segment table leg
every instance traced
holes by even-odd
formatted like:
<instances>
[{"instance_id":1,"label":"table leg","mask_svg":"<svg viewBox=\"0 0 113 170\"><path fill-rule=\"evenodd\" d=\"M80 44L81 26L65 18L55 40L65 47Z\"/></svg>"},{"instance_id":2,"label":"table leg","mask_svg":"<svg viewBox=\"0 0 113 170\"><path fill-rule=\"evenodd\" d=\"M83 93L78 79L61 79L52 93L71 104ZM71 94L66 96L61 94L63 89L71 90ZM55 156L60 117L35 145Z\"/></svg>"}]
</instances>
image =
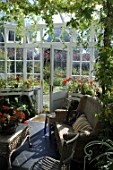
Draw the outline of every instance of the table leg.
<instances>
[{"instance_id":1,"label":"table leg","mask_svg":"<svg viewBox=\"0 0 113 170\"><path fill-rule=\"evenodd\" d=\"M46 116L44 129L44 134L46 134L46 130L47 120L47 114Z\"/></svg>"},{"instance_id":2,"label":"table leg","mask_svg":"<svg viewBox=\"0 0 113 170\"><path fill-rule=\"evenodd\" d=\"M11 164L11 155L12 155L12 153L7 153L7 154L2 155L2 156L6 161L3 161L2 163L5 163L5 165L4 166L7 166L7 169L12 169L12 164ZM6 164L8 164L6 165ZM0 169L0 170L2 170ZM4 170L5 170L5 169Z\"/></svg>"},{"instance_id":3,"label":"table leg","mask_svg":"<svg viewBox=\"0 0 113 170\"><path fill-rule=\"evenodd\" d=\"M51 138L51 128L52 124L50 122L49 124L49 138Z\"/></svg>"},{"instance_id":4,"label":"table leg","mask_svg":"<svg viewBox=\"0 0 113 170\"><path fill-rule=\"evenodd\" d=\"M8 169L12 169L11 160L11 153L8 158Z\"/></svg>"},{"instance_id":5,"label":"table leg","mask_svg":"<svg viewBox=\"0 0 113 170\"><path fill-rule=\"evenodd\" d=\"M29 148L32 148L32 144L30 140L30 136L27 137Z\"/></svg>"}]
</instances>

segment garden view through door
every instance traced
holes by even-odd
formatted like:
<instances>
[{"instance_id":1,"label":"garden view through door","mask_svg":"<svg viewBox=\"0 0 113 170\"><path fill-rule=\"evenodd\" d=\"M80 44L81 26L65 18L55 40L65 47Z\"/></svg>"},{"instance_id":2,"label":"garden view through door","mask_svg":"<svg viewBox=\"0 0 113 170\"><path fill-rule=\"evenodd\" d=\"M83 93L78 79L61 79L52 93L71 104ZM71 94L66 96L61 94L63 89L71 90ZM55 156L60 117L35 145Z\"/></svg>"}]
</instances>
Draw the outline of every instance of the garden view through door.
<instances>
[{"instance_id":1,"label":"garden view through door","mask_svg":"<svg viewBox=\"0 0 113 170\"><path fill-rule=\"evenodd\" d=\"M64 99L66 96L66 90L64 90L63 84L63 80L66 79L67 75L67 50L65 49L53 46L51 46L51 50L50 54L51 62L50 60L51 65L50 72L51 73L50 78L50 110L51 112L58 108L61 108L61 103L63 104Z\"/></svg>"}]
</instances>

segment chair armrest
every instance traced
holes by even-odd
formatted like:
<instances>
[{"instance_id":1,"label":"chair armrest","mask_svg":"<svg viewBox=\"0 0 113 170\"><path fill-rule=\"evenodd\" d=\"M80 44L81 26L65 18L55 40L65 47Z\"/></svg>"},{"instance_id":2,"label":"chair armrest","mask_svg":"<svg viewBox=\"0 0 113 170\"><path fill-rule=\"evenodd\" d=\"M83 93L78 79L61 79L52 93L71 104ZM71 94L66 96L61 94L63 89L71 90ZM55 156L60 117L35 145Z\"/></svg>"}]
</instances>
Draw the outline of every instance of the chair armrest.
<instances>
[{"instance_id":1,"label":"chair armrest","mask_svg":"<svg viewBox=\"0 0 113 170\"><path fill-rule=\"evenodd\" d=\"M75 137L78 133L69 133L67 134L63 134L63 137L65 141L69 140Z\"/></svg>"},{"instance_id":2,"label":"chair armrest","mask_svg":"<svg viewBox=\"0 0 113 170\"><path fill-rule=\"evenodd\" d=\"M70 162L73 159L74 153L75 153L76 141L79 136L79 133L75 134L74 137L72 137L71 139L68 140L64 140L64 145L63 145L64 147L68 145L71 145L71 152L70 155L65 159L62 162L63 162L63 164L69 164ZM67 148L67 147L66 148Z\"/></svg>"},{"instance_id":3,"label":"chair armrest","mask_svg":"<svg viewBox=\"0 0 113 170\"><path fill-rule=\"evenodd\" d=\"M88 140L94 139L98 136L94 133L96 132L91 131L90 134L87 135L84 130L80 131L77 133L73 133L75 132L66 134L63 135L64 140L66 140L66 141L71 139L74 138L78 133L79 135L79 140L87 141Z\"/></svg>"},{"instance_id":4,"label":"chair armrest","mask_svg":"<svg viewBox=\"0 0 113 170\"><path fill-rule=\"evenodd\" d=\"M77 141L75 140L79 137L80 133L79 132L75 134L74 133L71 137L70 135L71 138L69 139L68 137L68 140L64 140L64 144L67 145L73 143L75 141Z\"/></svg>"}]
</instances>

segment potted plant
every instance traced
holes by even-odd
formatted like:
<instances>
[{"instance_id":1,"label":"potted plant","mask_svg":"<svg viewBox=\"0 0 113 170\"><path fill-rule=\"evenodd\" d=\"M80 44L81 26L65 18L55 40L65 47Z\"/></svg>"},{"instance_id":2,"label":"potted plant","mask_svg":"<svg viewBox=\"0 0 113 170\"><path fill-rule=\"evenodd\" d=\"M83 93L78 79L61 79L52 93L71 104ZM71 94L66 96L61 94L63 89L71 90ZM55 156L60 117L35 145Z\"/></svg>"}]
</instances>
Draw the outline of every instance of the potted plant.
<instances>
[{"instance_id":1,"label":"potted plant","mask_svg":"<svg viewBox=\"0 0 113 170\"><path fill-rule=\"evenodd\" d=\"M5 134L10 134L14 133L18 124L19 123L24 122L25 118L25 113L22 111L24 110L22 106L19 106L17 100L19 99L15 98L14 100L11 101L8 97L1 97L0 100L0 133ZM15 103L14 101L15 100Z\"/></svg>"},{"instance_id":2,"label":"potted plant","mask_svg":"<svg viewBox=\"0 0 113 170\"><path fill-rule=\"evenodd\" d=\"M91 95L94 96L98 96L98 93L99 95L102 91L100 87L98 87L94 81L89 79L88 77L83 78L85 77L80 78L82 79L76 78L70 78L72 77L69 78L64 80L63 83L63 84L67 85L65 84L68 84L68 92L74 93L78 93Z\"/></svg>"}]
</instances>

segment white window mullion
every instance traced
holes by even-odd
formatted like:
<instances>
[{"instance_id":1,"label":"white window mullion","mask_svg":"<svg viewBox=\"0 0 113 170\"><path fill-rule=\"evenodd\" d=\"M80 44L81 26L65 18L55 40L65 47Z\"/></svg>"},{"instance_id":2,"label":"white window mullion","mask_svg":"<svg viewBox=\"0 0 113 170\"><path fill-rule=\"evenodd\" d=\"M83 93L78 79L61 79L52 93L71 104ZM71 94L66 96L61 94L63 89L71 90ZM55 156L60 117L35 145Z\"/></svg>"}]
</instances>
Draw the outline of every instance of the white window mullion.
<instances>
[{"instance_id":1,"label":"white window mullion","mask_svg":"<svg viewBox=\"0 0 113 170\"><path fill-rule=\"evenodd\" d=\"M15 47L14 56L14 72L15 78L17 76L16 67L16 49Z\"/></svg>"},{"instance_id":2,"label":"white window mullion","mask_svg":"<svg viewBox=\"0 0 113 170\"><path fill-rule=\"evenodd\" d=\"M23 51L23 79L26 80L27 78L27 50L24 46Z\"/></svg>"},{"instance_id":3,"label":"white window mullion","mask_svg":"<svg viewBox=\"0 0 113 170\"><path fill-rule=\"evenodd\" d=\"M35 63L34 56L34 49L33 47L32 56L33 56L32 63L32 78L34 78L34 61Z\"/></svg>"},{"instance_id":4,"label":"white window mullion","mask_svg":"<svg viewBox=\"0 0 113 170\"><path fill-rule=\"evenodd\" d=\"M80 78L82 75L82 55L83 49L84 48L80 47Z\"/></svg>"},{"instance_id":5,"label":"white window mullion","mask_svg":"<svg viewBox=\"0 0 113 170\"><path fill-rule=\"evenodd\" d=\"M94 75L92 71L93 71L94 67L93 69L94 65L94 47L91 47L90 50L90 78L92 79Z\"/></svg>"},{"instance_id":6,"label":"white window mullion","mask_svg":"<svg viewBox=\"0 0 113 170\"><path fill-rule=\"evenodd\" d=\"M67 57L67 77L71 77L72 75L72 70L73 60L73 56L72 58L73 54L73 48L70 46L68 46Z\"/></svg>"}]
</instances>

